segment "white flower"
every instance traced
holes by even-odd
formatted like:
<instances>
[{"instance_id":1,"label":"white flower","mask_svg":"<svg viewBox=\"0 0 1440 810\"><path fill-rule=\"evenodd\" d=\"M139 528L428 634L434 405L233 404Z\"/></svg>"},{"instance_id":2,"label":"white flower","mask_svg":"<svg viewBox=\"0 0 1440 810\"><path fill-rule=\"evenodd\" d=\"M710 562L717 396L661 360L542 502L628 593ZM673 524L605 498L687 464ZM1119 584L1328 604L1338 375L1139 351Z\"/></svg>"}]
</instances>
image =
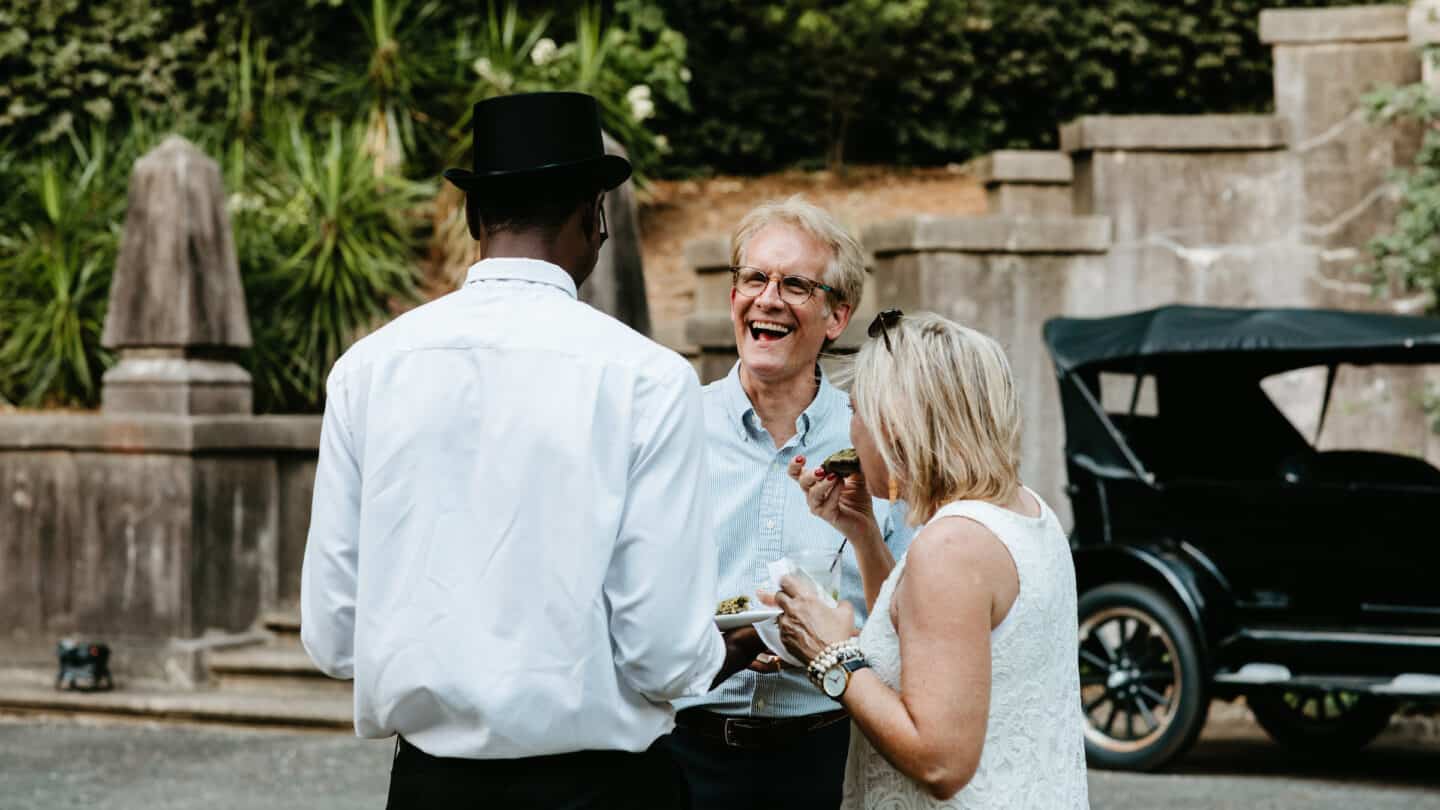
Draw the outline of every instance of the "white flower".
<instances>
[{"instance_id":1,"label":"white flower","mask_svg":"<svg viewBox=\"0 0 1440 810\"><path fill-rule=\"evenodd\" d=\"M473 70L484 80L502 91L508 90L512 82L511 77L503 72L495 69L488 57L479 57L472 65Z\"/></svg>"},{"instance_id":2,"label":"white flower","mask_svg":"<svg viewBox=\"0 0 1440 810\"><path fill-rule=\"evenodd\" d=\"M537 66L541 66L550 61L554 56L558 49L556 43L549 37L539 39L534 45L530 54L530 58L533 64Z\"/></svg>"},{"instance_id":3,"label":"white flower","mask_svg":"<svg viewBox=\"0 0 1440 810\"><path fill-rule=\"evenodd\" d=\"M682 66L679 72L679 78L684 83L689 83L692 78L692 74L688 67L684 67Z\"/></svg>"},{"instance_id":4,"label":"white flower","mask_svg":"<svg viewBox=\"0 0 1440 810\"><path fill-rule=\"evenodd\" d=\"M633 117L637 121L642 121L654 115L655 109L649 86L643 84L634 86L626 93L626 99Z\"/></svg>"},{"instance_id":5,"label":"white flower","mask_svg":"<svg viewBox=\"0 0 1440 810\"><path fill-rule=\"evenodd\" d=\"M670 147L668 139L664 134L655 136L654 143L656 150L663 154L668 154L670 151Z\"/></svg>"}]
</instances>

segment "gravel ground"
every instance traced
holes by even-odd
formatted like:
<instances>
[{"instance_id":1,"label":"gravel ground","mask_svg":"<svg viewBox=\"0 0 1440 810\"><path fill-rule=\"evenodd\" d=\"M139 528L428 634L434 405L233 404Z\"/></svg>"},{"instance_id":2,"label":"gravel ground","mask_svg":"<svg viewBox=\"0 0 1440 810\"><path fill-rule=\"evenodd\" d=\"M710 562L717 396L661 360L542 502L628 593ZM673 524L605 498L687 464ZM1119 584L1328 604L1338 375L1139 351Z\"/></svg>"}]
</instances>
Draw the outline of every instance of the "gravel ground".
<instances>
[{"instance_id":1,"label":"gravel ground","mask_svg":"<svg viewBox=\"0 0 1440 810\"><path fill-rule=\"evenodd\" d=\"M0 717L0 807L4 810L54 810L65 808L120 810L269 810L274 807L337 808L383 808L392 744L388 741L367 741L336 733L270 731L66 717ZM1242 722L1214 723L1196 748L1169 773L1150 775L1091 771L1091 805L1096 810L1190 810L1312 808L1323 810L1440 810L1440 744L1428 736L1394 730L1345 764L1318 764L1286 752Z\"/></svg>"}]
</instances>

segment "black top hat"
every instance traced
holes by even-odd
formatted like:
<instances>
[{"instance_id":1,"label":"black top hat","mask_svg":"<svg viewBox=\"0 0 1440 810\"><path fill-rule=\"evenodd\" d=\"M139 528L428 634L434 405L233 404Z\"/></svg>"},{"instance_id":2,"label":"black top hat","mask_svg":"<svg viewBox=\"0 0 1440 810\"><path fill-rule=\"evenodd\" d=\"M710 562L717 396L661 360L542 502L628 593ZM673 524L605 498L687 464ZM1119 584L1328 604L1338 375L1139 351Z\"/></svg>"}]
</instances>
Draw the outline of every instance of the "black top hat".
<instances>
[{"instance_id":1,"label":"black top hat","mask_svg":"<svg viewBox=\"0 0 1440 810\"><path fill-rule=\"evenodd\" d=\"M607 191L621 185L631 174L631 165L625 158L604 153L598 104L592 96L576 92L543 92L494 97L474 104L472 117L474 172L456 168L446 169L444 177L463 191L477 191L502 182L534 178L573 177L578 181L591 181Z\"/></svg>"}]
</instances>

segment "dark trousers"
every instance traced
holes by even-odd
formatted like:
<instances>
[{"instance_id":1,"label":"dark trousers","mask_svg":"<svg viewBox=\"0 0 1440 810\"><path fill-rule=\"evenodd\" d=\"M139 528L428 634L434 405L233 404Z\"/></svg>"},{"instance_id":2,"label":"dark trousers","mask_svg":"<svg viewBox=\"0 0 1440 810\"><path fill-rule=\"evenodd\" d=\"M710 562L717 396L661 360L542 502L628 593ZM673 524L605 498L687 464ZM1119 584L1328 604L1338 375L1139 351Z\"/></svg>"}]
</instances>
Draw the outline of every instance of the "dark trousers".
<instances>
[{"instance_id":1,"label":"dark trousers","mask_svg":"<svg viewBox=\"0 0 1440 810\"><path fill-rule=\"evenodd\" d=\"M648 752L588 751L526 758L485 760L432 757L401 738L397 743L386 810L456 810L490 808L504 810L688 810L688 797L683 776L668 754L655 745Z\"/></svg>"},{"instance_id":2,"label":"dark trousers","mask_svg":"<svg viewBox=\"0 0 1440 810\"><path fill-rule=\"evenodd\" d=\"M843 720L772 747L760 748L737 748L682 727L660 740L680 767L689 785L692 810L745 810L749 808L783 808L787 810L834 810L840 805L851 723Z\"/></svg>"}]
</instances>

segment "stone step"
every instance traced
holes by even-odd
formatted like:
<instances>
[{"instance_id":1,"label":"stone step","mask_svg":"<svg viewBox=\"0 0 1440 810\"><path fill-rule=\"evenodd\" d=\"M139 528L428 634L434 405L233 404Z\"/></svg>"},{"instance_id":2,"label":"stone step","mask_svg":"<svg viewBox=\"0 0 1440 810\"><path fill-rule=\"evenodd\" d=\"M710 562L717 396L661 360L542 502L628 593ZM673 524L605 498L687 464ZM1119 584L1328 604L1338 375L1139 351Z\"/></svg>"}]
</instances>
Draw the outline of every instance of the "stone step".
<instances>
[{"instance_id":1,"label":"stone step","mask_svg":"<svg viewBox=\"0 0 1440 810\"><path fill-rule=\"evenodd\" d=\"M298 636L300 631L300 614L298 608L291 609L279 609L265 612L260 619L261 626L266 630L274 634L284 636Z\"/></svg>"},{"instance_id":2,"label":"stone step","mask_svg":"<svg viewBox=\"0 0 1440 810\"><path fill-rule=\"evenodd\" d=\"M70 715L117 716L166 721L178 721L353 731L352 702L347 694L319 695L300 695L285 693L242 694L211 690L187 692L145 691L123 687L112 692L87 693L64 691L28 684L0 683L0 713L62 713Z\"/></svg>"},{"instance_id":3,"label":"stone step","mask_svg":"<svg viewBox=\"0 0 1440 810\"><path fill-rule=\"evenodd\" d=\"M348 695L352 692L350 682L330 678L317 669L297 643L282 643L215 652L207 655L206 664L216 689L228 693L312 695L317 694Z\"/></svg>"}]
</instances>

